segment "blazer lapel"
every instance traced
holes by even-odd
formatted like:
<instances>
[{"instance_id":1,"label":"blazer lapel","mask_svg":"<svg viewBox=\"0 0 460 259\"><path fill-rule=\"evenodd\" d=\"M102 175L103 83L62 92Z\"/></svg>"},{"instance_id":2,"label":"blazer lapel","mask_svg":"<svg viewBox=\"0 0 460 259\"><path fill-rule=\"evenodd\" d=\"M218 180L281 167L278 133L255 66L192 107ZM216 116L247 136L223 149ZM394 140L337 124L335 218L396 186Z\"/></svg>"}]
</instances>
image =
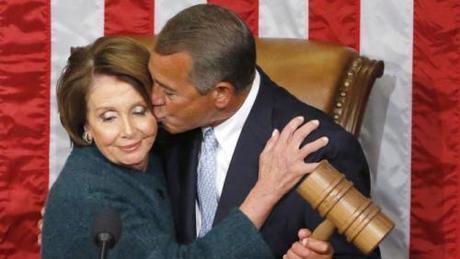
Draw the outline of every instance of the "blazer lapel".
<instances>
[{"instance_id":1,"label":"blazer lapel","mask_svg":"<svg viewBox=\"0 0 460 259\"><path fill-rule=\"evenodd\" d=\"M214 225L220 222L228 214L230 209L234 207L238 207L243 201L256 182L258 177L258 158L272 132L272 115L273 97L271 88L267 83L267 77L261 72L261 84L254 104L243 127L230 163L223 189L214 221Z\"/></svg>"}]
</instances>

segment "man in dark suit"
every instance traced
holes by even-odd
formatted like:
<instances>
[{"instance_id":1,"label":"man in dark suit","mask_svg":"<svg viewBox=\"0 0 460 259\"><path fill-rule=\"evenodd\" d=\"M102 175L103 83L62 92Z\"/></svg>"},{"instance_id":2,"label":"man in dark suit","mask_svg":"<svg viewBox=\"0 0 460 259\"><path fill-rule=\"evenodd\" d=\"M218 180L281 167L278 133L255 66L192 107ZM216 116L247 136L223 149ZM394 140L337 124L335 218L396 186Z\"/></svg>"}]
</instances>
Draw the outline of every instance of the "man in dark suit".
<instances>
[{"instance_id":1,"label":"man in dark suit","mask_svg":"<svg viewBox=\"0 0 460 259\"><path fill-rule=\"evenodd\" d=\"M197 192L197 171L204 128L213 128L218 142L216 186L219 199L213 225L218 224L231 208L238 206L242 202L257 179L259 155L273 130L282 128L293 117L301 115L307 120L318 120L321 126L305 139L305 144L326 135L329 139L329 145L308 157L308 163L326 159L347 177L364 195L369 195L369 170L360 145L354 137L332 121L326 114L301 102L285 90L274 83L255 63L256 57L254 39L248 27L232 12L214 5L198 5L184 10L171 18L157 37L149 65L154 81L154 91L152 95L155 116L167 131L173 134L165 137L158 146L162 148L167 181L170 193L178 241L188 244L197 237L202 225L203 212ZM297 233L300 228L313 228L320 223L320 218L293 189L277 205L261 229L261 233L277 257L281 257L298 238ZM334 257L359 258L364 256L341 236L335 234L331 241L332 247L326 242L310 239L303 248L310 253L309 258L330 258L334 250ZM378 258L380 253L377 251L369 257ZM288 255L294 254L291 248Z\"/></svg>"}]
</instances>

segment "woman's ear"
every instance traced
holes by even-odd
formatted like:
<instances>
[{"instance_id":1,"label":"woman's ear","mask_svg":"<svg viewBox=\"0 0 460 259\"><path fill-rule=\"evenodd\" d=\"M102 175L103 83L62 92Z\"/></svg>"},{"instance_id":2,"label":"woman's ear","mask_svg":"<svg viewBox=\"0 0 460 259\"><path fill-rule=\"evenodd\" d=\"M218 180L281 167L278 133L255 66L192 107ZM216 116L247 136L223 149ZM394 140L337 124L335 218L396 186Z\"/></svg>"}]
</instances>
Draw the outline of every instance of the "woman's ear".
<instances>
[{"instance_id":1,"label":"woman's ear","mask_svg":"<svg viewBox=\"0 0 460 259\"><path fill-rule=\"evenodd\" d=\"M219 82L212 90L212 97L214 101L214 105L219 109L223 109L227 108L231 101L234 97L235 90L232 84L228 82Z\"/></svg>"},{"instance_id":2,"label":"woman's ear","mask_svg":"<svg viewBox=\"0 0 460 259\"><path fill-rule=\"evenodd\" d=\"M93 137L88 129L87 125L85 123L84 127L84 131L82 137L82 138L85 142L85 143L89 145L90 143L91 145L93 141Z\"/></svg>"},{"instance_id":3,"label":"woman's ear","mask_svg":"<svg viewBox=\"0 0 460 259\"><path fill-rule=\"evenodd\" d=\"M86 121L83 127L84 132L88 132L89 133L90 132L89 127L87 122Z\"/></svg>"}]
</instances>

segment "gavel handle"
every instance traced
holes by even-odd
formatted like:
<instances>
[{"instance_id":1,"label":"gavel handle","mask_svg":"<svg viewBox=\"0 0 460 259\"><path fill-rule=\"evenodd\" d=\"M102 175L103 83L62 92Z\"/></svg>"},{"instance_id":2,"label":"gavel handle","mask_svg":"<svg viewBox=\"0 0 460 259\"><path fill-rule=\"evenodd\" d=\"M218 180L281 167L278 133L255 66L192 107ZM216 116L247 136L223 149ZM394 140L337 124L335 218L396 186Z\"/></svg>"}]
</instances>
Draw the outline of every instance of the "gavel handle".
<instances>
[{"instance_id":1,"label":"gavel handle","mask_svg":"<svg viewBox=\"0 0 460 259\"><path fill-rule=\"evenodd\" d=\"M336 228L334 224L327 219L325 219L321 224L317 226L313 232L311 237L315 239L324 241L328 241L334 232Z\"/></svg>"}]
</instances>

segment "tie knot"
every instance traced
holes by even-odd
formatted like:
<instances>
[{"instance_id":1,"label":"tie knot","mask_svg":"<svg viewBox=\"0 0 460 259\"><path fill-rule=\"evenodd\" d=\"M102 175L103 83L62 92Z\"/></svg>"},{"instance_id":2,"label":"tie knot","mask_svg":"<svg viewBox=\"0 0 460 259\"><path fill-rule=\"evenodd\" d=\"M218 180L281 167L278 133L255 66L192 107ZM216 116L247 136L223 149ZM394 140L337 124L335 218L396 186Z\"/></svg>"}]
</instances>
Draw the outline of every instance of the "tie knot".
<instances>
[{"instance_id":1,"label":"tie knot","mask_svg":"<svg viewBox=\"0 0 460 259\"><path fill-rule=\"evenodd\" d=\"M206 127L208 128L204 128L203 133L203 142L207 145L214 147L217 147L217 140L215 136L214 131L212 127Z\"/></svg>"}]
</instances>

